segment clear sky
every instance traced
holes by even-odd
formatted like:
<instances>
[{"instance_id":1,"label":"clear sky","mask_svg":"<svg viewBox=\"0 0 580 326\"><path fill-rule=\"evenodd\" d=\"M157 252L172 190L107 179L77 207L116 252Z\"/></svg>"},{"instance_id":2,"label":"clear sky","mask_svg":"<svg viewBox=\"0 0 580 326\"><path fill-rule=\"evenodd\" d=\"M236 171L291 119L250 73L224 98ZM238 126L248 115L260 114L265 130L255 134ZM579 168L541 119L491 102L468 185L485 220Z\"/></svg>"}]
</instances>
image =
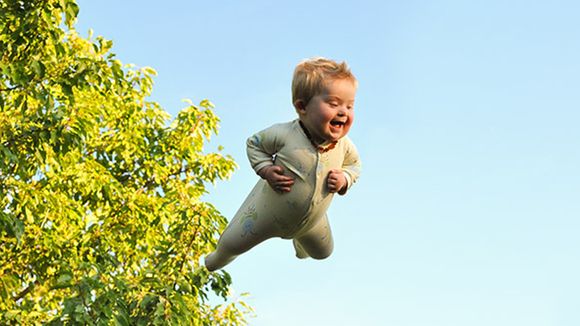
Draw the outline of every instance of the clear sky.
<instances>
[{"instance_id":1,"label":"clear sky","mask_svg":"<svg viewBox=\"0 0 580 326\"><path fill-rule=\"evenodd\" d=\"M458 326L580 326L580 53L580 2L570 0L404 1L144 1L80 0L79 32L86 37L89 28L115 42L113 50L122 62L154 67L158 72L152 97L174 116L184 105L183 98L212 100L222 121L220 135L212 139L210 148L221 144L240 166L231 179L210 188L211 195L206 198L230 219L257 180L245 157L245 139L256 131L297 117L291 105L290 86L293 67L304 58L320 55L348 62L359 80L355 122L350 134L363 159L363 175L347 196L336 198L329 211L335 242L335 253L325 261L296 260L291 242L275 238L250 251L225 269L233 275L235 293L251 292L247 302L254 307L258 317L250 319L250 325L262 326L329 325Z\"/></svg>"}]
</instances>

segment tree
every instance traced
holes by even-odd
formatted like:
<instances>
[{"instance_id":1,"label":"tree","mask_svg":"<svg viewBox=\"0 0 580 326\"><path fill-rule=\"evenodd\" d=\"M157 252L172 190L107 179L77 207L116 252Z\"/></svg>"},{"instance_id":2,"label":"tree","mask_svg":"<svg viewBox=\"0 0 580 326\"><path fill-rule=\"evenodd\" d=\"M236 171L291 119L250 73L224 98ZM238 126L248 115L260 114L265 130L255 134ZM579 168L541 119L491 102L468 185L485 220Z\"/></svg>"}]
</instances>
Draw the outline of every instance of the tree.
<instances>
[{"instance_id":1,"label":"tree","mask_svg":"<svg viewBox=\"0 0 580 326\"><path fill-rule=\"evenodd\" d=\"M233 159L218 152L204 153L204 145L217 130L219 120L212 110L212 104L205 99L195 106L191 101L170 124L169 116L157 103L146 100L152 89L153 69L123 65L111 51L112 42L100 37L81 38L73 27L79 9L74 0L2 0L0 7L0 324L114 324L127 325L172 324L195 325L245 324L245 314L252 309L240 301L231 303L226 300L231 278L226 272L210 273L199 263L200 257L214 249L217 234L226 224L225 218L209 203L201 201L208 183L227 178L236 167ZM225 301L215 307L208 298L212 291Z\"/></svg>"}]
</instances>

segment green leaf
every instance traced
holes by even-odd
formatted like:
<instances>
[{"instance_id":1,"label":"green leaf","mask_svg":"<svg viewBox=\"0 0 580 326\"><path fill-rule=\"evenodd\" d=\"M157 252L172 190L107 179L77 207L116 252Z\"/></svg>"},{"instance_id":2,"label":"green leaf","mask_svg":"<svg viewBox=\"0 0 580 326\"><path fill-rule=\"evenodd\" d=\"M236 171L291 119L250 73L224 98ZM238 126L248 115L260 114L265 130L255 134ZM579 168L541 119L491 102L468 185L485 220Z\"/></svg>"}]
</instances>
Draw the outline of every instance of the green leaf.
<instances>
[{"instance_id":1,"label":"green leaf","mask_svg":"<svg viewBox=\"0 0 580 326\"><path fill-rule=\"evenodd\" d=\"M149 305L154 305L159 301L157 295L147 294L139 304L141 309L146 309L146 310L150 309Z\"/></svg>"},{"instance_id":2,"label":"green leaf","mask_svg":"<svg viewBox=\"0 0 580 326\"><path fill-rule=\"evenodd\" d=\"M61 285L59 286L65 285L69 285L72 279L72 275L69 273L64 273L59 276L57 280L57 285Z\"/></svg>"},{"instance_id":3,"label":"green leaf","mask_svg":"<svg viewBox=\"0 0 580 326\"><path fill-rule=\"evenodd\" d=\"M24 223L20 219L16 218L4 213L0 212L0 226L6 230L10 236L15 237L19 242L24 232Z\"/></svg>"},{"instance_id":4,"label":"green leaf","mask_svg":"<svg viewBox=\"0 0 580 326\"><path fill-rule=\"evenodd\" d=\"M125 311L119 311L114 317L116 324L116 325L125 326L129 326L130 324L130 318Z\"/></svg>"},{"instance_id":5,"label":"green leaf","mask_svg":"<svg viewBox=\"0 0 580 326\"><path fill-rule=\"evenodd\" d=\"M65 9L65 22L68 28L72 28L77 17L79 12L79 8L77 4L72 0L66 0Z\"/></svg>"},{"instance_id":6,"label":"green leaf","mask_svg":"<svg viewBox=\"0 0 580 326\"><path fill-rule=\"evenodd\" d=\"M31 66L36 75L40 78L44 78L45 73L46 69L43 63L36 60L31 63Z\"/></svg>"},{"instance_id":7,"label":"green leaf","mask_svg":"<svg viewBox=\"0 0 580 326\"><path fill-rule=\"evenodd\" d=\"M209 100L205 99L200 102L200 106L206 108L213 108L215 107Z\"/></svg>"}]
</instances>

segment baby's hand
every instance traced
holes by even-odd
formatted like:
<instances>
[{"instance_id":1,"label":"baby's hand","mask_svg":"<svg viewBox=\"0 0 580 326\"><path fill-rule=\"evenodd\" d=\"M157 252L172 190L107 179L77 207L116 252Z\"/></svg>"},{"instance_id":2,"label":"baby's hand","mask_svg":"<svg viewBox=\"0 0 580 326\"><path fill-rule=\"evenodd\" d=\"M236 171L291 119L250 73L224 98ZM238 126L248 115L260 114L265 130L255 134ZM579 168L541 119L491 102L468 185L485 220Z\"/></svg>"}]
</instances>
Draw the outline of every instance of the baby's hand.
<instances>
[{"instance_id":1,"label":"baby's hand","mask_svg":"<svg viewBox=\"0 0 580 326\"><path fill-rule=\"evenodd\" d=\"M282 166L271 165L263 168L257 174L268 182L268 183L274 191L282 193L291 191L291 187L294 183L294 179L283 174L284 170Z\"/></svg>"},{"instance_id":2,"label":"baby's hand","mask_svg":"<svg viewBox=\"0 0 580 326\"><path fill-rule=\"evenodd\" d=\"M339 169L332 169L329 173L327 180L327 185L329 192L334 193L338 192L342 194L346 191L347 181L343 171Z\"/></svg>"}]
</instances>

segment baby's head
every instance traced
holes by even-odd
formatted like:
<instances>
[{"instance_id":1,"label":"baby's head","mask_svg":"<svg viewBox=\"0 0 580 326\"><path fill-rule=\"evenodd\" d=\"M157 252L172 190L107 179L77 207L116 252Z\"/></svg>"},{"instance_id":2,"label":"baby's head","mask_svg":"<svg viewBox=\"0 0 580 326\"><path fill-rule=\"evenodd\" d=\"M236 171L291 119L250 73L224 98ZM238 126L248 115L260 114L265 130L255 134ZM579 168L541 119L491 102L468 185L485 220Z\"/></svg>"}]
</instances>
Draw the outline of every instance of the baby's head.
<instances>
[{"instance_id":1,"label":"baby's head","mask_svg":"<svg viewBox=\"0 0 580 326\"><path fill-rule=\"evenodd\" d=\"M350 81L356 89L358 83L355 77L352 73L346 62L338 62L322 57L314 57L316 58L307 59L299 63L295 68L292 83L292 104L299 100L306 104L316 95L321 93L326 85L332 81L342 79Z\"/></svg>"},{"instance_id":2,"label":"baby's head","mask_svg":"<svg viewBox=\"0 0 580 326\"><path fill-rule=\"evenodd\" d=\"M315 142L319 144L336 141L347 134L354 120L354 101L358 82L345 62L338 63L324 58L312 58L302 62L295 68L292 85L292 100L301 122L308 131Z\"/></svg>"}]
</instances>

